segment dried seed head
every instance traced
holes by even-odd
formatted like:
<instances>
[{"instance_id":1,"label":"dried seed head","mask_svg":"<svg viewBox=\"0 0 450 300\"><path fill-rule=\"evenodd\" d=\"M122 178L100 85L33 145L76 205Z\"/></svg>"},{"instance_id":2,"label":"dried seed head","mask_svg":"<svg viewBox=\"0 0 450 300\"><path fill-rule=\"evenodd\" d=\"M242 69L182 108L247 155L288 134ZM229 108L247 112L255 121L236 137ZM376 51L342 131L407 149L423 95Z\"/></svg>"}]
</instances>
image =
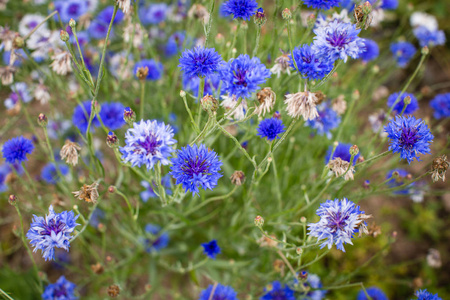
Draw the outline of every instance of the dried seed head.
<instances>
[{"instance_id":1,"label":"dried seed head","mask_svg":"<svg viewBox=\"0 0 450 300\"><path fill-rule=\"evenodd\" d=\"M430 267L435 268L439 268L443 265L442 264L440 252L436 249L430 248L428 252L428 254L426 258L427 259L427 263Z\"/></svg>"},{"instance_id":2,"label":"dried seed head","mask_svg":"<svg viewBox=\"0 0 450 300\"><path fill-rule=\"evenodd\" d=\"M100 263L95 263L97 264L93 264L91 265L91 269L95 274L99 274L98 275L103 273L104 272L104 268L103 267Z\"/></svg>"},{"instance_id":3,"label":"dried seed head","mask_svg":"<svg viewBox=\"0 0 450 300\"><path fill-rule=\"evenodd\" d=\"M5 67L0 67L0 78L3 86L4 85L9 85L13 82L14 78L14 73L15 73L17 69L15 67L11 66L7 66Z\"/></svg>"},{"instance_id":4,"label":"dried seed head","mask_svg":"<svg viewBox=\"0 0 450 300\"><path fill-rule=\"evenodd\" d=\"M341 115L345 113L347 107L347 103L344 98L344 95L339 95L338 97L332 100L332 109L339 115Z\"/></svg>"},{"instance_id":5,"label":"dried seed head","mask_svg":"<svg viewBox=\"0 0 450 300\"><path fill-rule=\"evenodd\" d=\"M240 186L244 183L245 179L245 175L244 172L240 171L235 171L230 178L231 182L235 185Z\"/></svg>"},{"instance_id":6,"label":"dried seed head","mask_svg":"<svg viewBox=\"0 0 450 300\"><path fill-rule=\"evenodd\" d=\"M140 80L145 80L147 77L149 72L149 68L147 67L138 67L135 76L136 74L136 77Z\"/></svg>"},{"instance_id":7,"label":"dried seed head","mask_svg":"<svg viewBox=\"0 0 450 300\"><path fill-rule=\"evenodd\" d=\"M207 24L209 21L210 15L208 11L203 5L199 4L194 4L190 9L188 12L188 16L189 18L193 18L199 20L205 24Z\"/></svg>"},{"instance_id":8,"label":"dried seed head","mask_svg":"<svg viewBox=\"0 0 450 300\"><path fill-rule=\"evenodd\" d=\"M109 296L113 298L117 297L120 293L120 289L118 285L110 285L108 288L107 292Z\"/></svg>"},{"instance_id":9,"label":"dried seed head","mask_svg":"<svg viewBox=\"0 0 450 300\"><path fill-rule=\"evenodd\" d=\"M72 72L71 57L72 57L70 53L66 51L59 51L56 53L51 57L53 61L50 66L51 66L53 71L59 75L65 75L71 72Z\"/></svg>"},{"instance_id":10,"label":"dried seed head","mask_svg":"<svg viewBox=\"0 0 450 300\"><path fill-rule=\"evenodd\" d=\"M256 94L257 98L258 102L259 100L260 105L257 107L256 112L259 116L264 115L272 110L276 101L276 95L274 91L269 87L265 87L267 88L264 88Z\"/></svg>"},{"instance_id":11,"label":"dried seed head","mask_svg":"<svg viewBox=\"0 0 450 300\"><path fill-rule=\"evenodd\" d=\"M381 234L381 227L379 226L374 222L373 222L369 225L368 229L369 233L368 234L374 237L374 238Z\"/></svg>"},{"instance_id":12,"label":"dried seed head","mask_svg":"<svg viewBox=\"0 0 450 300\"><path fill-rule=\"evenodd\" d=\"M442 181L445 181L445 174L449 166L449 161L447 161L447 157L446 155L442 155L442 156L437 157L433 160L432 167L432 172L431 176L434 183L435 182L442 178Z\"/></svg>"},{"instance_id":13,"label":"dried seed head","mask_svg":"<svg viewBox=\"0 0 450 300\"><path fill-rule=\"evenodd\" d=\"M327 166L335 175L337 177L338 177L345 174L344 178L346 181L349 180L354 180L354 176L353 174L355 170L354 169L354 165L350 166L350 163L338 157L334 158L334 159L330 160Z\"/></svg>"},{"instance_id":14,"label":"dried seed head","mask_svg":"<svg viewBox=\"0 0 450 300\"><path fill-rule=\"evenodd\" d=\"M319 116L316 107L318 99L317 98L317 94L306 91L307 92L301 92L294 94L290 94L286 95L285 104L287 105L286 109L289 115L293 118L297 118L301 116L306 120L313 120Z\"/></svg>"},{"instance_id":15,"label":"dried seed head","mask_svg":"<svg viewBox=\"0 0 450 300\"><path fill-rule=\"evenodd\" d=\"M360 214L358 217L358 223L356 223L357 228L359 233L359 237L360 237L364 234L369 234L369 230L368 229L365 221L370 218L372 218L372 215L370 215Z\"/></svg>"},{"instance_id":16,"label":"dried seed head","mask_svg":"<svg viewBox=\"0 0 450 300\"><path fill-rule=\"evenodd\" d=\"M122 10L124 14L128 14L130 12L131 4L131 0L117 0L117 3L120 9L122 9Z\"/></svg>"},{"instance_id":17,"label":"dried seed head","mask_svg":"<svg viewBox=\"0 0 450 300\"><path fill-rule=\"evenodd\" d=\"M66 163L71 165L75 167L78 163L78 153L81 149L80 145L76 143L66 139L65 143L60 152L60 156L62 160L66 159Z\"/></svg>"},{"instance_id":18,"label":"dried seed head","mask_svg":"<svg viewBox=\"0 0 450 300\"><path fill-rule=\"evenodd\" d=\"M98 182L95 182L90 185L83 185L79 191L73 192L72 193L74 196L80 200L83 200L90 203L96 203L98 199L99 195L97 188L98 188Z\"/></svg>"}]
</instances>

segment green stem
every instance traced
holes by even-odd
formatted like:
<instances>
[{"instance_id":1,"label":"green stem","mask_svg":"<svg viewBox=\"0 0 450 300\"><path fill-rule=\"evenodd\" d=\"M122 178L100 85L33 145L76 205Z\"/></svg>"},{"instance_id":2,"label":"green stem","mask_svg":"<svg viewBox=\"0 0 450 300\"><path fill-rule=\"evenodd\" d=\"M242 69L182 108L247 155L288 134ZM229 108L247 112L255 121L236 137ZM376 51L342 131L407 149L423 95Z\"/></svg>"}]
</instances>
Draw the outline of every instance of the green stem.
<instances>
[{"instance_id":1,"label":"green stem","mask_svg":"<svg viewBox=\"0 0 450 300\"><path fill-rule=\"evenodd\" d=\"M144 119L144 115L145 97L145 78L144 80L140 80L141 82L141 86L140 103L140 115L139 115L141 119Z\"/></svg>"},{"instance_id":2,"label":"green stem","mask_svg":"<svg viewBox=\"0 0 450 300\"><path fill-rule=\"evenodd\" d=\"M40 25L41 26L48 20L56 14L58 13L58 11L54 11L43 20L28 33L23 39L25 41L35 32L39 29Z\"/></svg>"},{"instance_id":3,"label":"green stem","mask_svg":"<svg viewBox=\"0 0 450 300\"><path fill-rule=\"evenodd\" d=\"M260 42L261 30L261 26L257 26L256 43L255 48L254 48L252 56L255 57L257 56L258 49L259 49Z\"/></svg>"},{"instance_id":4,"label":"green stem","mask_svg":"<svg viewBox=\"0 0 450 300\"><path fill-rule=\"evenodd\" d=\"M185 93L182 95L181 96L185 105L186 111L187 111L193 127L194 129L197 133L198 135L200 132L200 130L197 125L194 119L190 109L187 102L186 95Z\"/></svg>"},{"instance_id":5,"label":"green stem","mask_svg":"<svg viewBox=\"0 0 450 300\"><path fill-rule=\"evenodd\" d=\"M201 118L201 114L202 110L201 101L203 97L204 91L205 82L205 78L204 77L200 77L199 80L200 80L199 84L197 102L198 108L197 115L197 119L196 123L198 128L200 127Z\"/></svg>"}]
</instances>

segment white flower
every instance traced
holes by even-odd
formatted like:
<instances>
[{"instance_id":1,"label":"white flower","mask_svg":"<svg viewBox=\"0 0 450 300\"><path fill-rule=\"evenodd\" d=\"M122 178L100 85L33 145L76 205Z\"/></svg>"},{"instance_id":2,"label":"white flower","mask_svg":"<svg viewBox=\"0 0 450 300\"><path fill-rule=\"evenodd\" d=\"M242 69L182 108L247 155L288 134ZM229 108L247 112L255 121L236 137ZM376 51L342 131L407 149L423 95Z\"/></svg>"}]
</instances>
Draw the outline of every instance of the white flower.
<instances>
[{"instance_id":1,"label":"white flower","mask_svg":"<svg viewBox=\"0 0 450 300\"><path fill-rule=\"evenodd\" d=\"M45 17L41 15L35 14L28 14L23 17L19 23L19 32L21 36L25 36L38 25L45 19ZM47 23L43 23L36 32L47 30Z\"/></svg>"},{"instance_id":2,"label":"white flower","mask_svg":"<svg viewBox=\"0 0 450 300\"><path fill-rule=\"evenodd\" d=\"M436 18L432 15L422 12L413 12L410 18L410 23L412 27L417 27L422 26L426 27L429 31L434 31L438 30L438 23Z\"/></svg>"},{"instance_id":3,"label":"white flower","mask_svg":"<svg viewBox=\"0 0 450 300\"><path fill-rule=\"evenodd\" d=\"M59 75L65 75L68 73L72 72L71 58L71 54L69 52L65 51L59 51L59 52L55 54L51 57L53 61L51 65L53 71Z\"/></svg>"},{"instance_id":4,"label":"white flower","mask_svg":"<svg viewBox=\"0 0 450 300\"><path fill-rule=\"evenodd\" d=\"M328 168L334 173L336 177L338 177L344 174L344 178L346 181L350 180L354 180L354 176L353 173L355 172L353 164L351 167L349 162L341 159L342 158L337 157L333 159L328 162L327 167ZM349 168L350 165L350 170Z\"/></svg>"},{"instance_id":5,"label":"white flower","mask_svg":"<svg viewBox=\"0 0 450 300\"><path fill-rule=\"evenodd\" d=\"M33 97L37 100L43 105L47 103L50 99L51 98L47 87L44 84L40 83L35 87Z\"/></svg>"},{"instance_id":6,"label":"white flower","mask_svg":"<svg viewBox=\"0 0 450 300\"><path fill-rule=\"evenodd\" d=\"M131 0L117 0L120 10L121 8L124 14L128 14L130 11L131 4Z\"/></svg>"}]
</instances>

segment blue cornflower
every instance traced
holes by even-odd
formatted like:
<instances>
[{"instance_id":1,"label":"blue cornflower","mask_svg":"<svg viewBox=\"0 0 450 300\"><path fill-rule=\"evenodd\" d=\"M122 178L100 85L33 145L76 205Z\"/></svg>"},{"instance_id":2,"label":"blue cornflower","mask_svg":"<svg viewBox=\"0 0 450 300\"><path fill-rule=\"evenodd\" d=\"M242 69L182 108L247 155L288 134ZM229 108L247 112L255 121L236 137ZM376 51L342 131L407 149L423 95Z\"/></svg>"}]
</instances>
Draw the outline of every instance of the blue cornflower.
<instances>
[{"instance_id":1,"label":"blue cornflower","mask_svg":"<svg viewBox=\"0 0 450 300\"><path fill-rule=\"evenodd\" d=\"M371 287L366 289L367 294L371 297L372 300L389 300L383 291L377 287ZM364 291L362 290L360 290L357 296L357 299L355 300L368 300Z\"/></svg>"},{"instance_id":2,"label":"blue cornflower","mask_svg":"<svg viewBox=\"0 0 450 300\"><path fill-rule=\"evenodd\" d=\"M401 159L406 159L410 163L415 158L420 161L418 154L429 154L430 152L429 144L434 138L427 126L423 121L412 116L397 116L394 121L394 118L385 126L384 131L387 132L390 143L389 151L391 150L395 153L400 153Z\"/></svg>"},{"instance_id":3,"label":"blue cornflower","mask_svg":"<svg viewBox=\"0 0 450 300\"><path fill-rule=\"evenodd\" d=\"M147 224L145 227L145 231L151 235L153 236L145 239L144 242L146 249L147 253L156 252L167 247L170 240L169 236L167 232L161 232L161 227L157 225L151 224Z\"/></svg>"},{"instance_id":4,"label":"blue cornflower","mask_svg":"<svg viewBox=\"0 0 450 300\"><path fill-rule=\"evenodd\" d=\"M320 219L318 223L308 223L309 235L315 237L319 240L326 240L321 244L321 248L328 246L329 250L334 243L338 249L345 252L344 245L346 243L352 244L351 240L361 224L364 222L359 216L365 213L359 209L361 208L345 198L343 200L335 199L334 201L328 200L324 203L322 203L316 212Z\"/></svg>"},{"instance_id":5,"label":"blue cornflower","mask_svg":"<svg viewBox=\"0 0 450 300\"><path fill-rule=\"evenodd\" d=\"M80 104L75 108L73 113L72 120L73 124L79 129L81 133L85 134L87 130L89 121L89 119L91 112L91 100L87 100ZM92 128L100 126L100 122L95 114L94 117L92 121L91 122L91 130Z\"/></svg>"},{"instance_id":6,"label":"blue cornflower","mask_svg":"<svg viewBox=\"0 0 450 300\"><path fill-rule=\"evenodd\" d=\"M407 104L404 114L412 114L416 111L417 111L419 107L418 102L416 98L413 94L407 93L403 93L400 98L399 100L393 109L397 114L400 114L403 110L405 104L404 103L405 98L409 96L411 100L411 102L408 106ZM400 92L398 92L390 95L388 98L387 104L389 108L392 107L400 94Z\"/></svg>"},{"instance_id":7,"label":"blue cornflower","mask_svg":"<svg viewBox=\"0 0 450 300\"><path fill-rule=\"evenodd\" d=\"M395 10L398 6L398 0L382 0L381 3L381 8L387 10ZM377 1L372 1L375 2Z\"/></svg>"},{"instance_id":8,"label":"blue cornflower","mask_svg":"<svg viewBox=\"0 0 450 300\"><path fill-rule=\"evenodd\" d=\"M208 256L209 258L214 259L216 258L217 254L219 254L221 253L221 249L218 245L216 240L211 240L210 242L201 244L204 249L204 254Z\"/></svg>"},{"instance_id":9,"label":"blue cornflower","mask_svg":"<svg viewBox=\"0 0 450 300\"><path fill-rule=\"evenodd\" d=\"M308 297L304 298L300 298L303 300L309 299L314 300L320 300L324 298L327 292L326 290L318 290L321 289L323 285L322 284L319 276L315 274L308 274L307 280L302 284L304 285L306 290L309 290L306 295ZM310 290L311 288L314 290Z\"/></svg>"},{"instance_id":10,"label":"blue cornflower","mask_svg":"<svg viewBox=\"0 0 450 300\"><path fill-rule=\"evenodd\" d=\"M213 285L209 285L207 289L204 290L200 293L199 300L238 300L237 295L237 293L229 286L225 286L219 283L214 287ZM214 289L214 293L211 298L211 293L213 292Z\"/></svg>"},{"instance_id":11,"label":"blue cornflower","mask_svg":"<svg viewBox=\"0 0 450 300\"><path fill-rule=\"evenodd\" d=\"M172 137L174 136L172 127L169 125L165 125L164 122L152 121L148 120L146 121L142 120L138 123L134 123L134 127L128 129L125 135L125 146L120 148L124 162L130 162L134 166L146 165L147 169L152 169L156 163L160 162L163 166L169 164L168 158L174 150L172 147L177 141Z\"/></svg>"},{"instance_id":12,"label":"blue cornflower","mask_svg":"<svg viewBox=\"0 0 450 300\"><path fill-rule=\"evenodd\" d=\"M259 85L265 83L267 78L271 77L271 72L260 61L258 57L251 58L245 54L241 54L235 59L231 59L220 68L219 72L221 79L223 82L223 90L231 96L232 95L243 98L250 97L252 92L255 92L259 87Z\"/></svg>"},{"instance_id":13,"label":"blue cornflower","mask_svg":"<svg viewBox=\"0 0 450 300\"><path fill-rule=\"evenodd\" d=\"M123 114L125 107L124 105L119 102L108 102L101 105L100 117L106 127L111 130L116 130L120 128L124 125L125 125L125 122L123 118Z\"/></svg>"},{"instance_id":14,"label":"blue cornflower","mask_svg":"<svg viewBox=\"0 0 450 300\"><path fill-rule=\"evenodd\" d=\"M416 37L419 41L420 46L423 47L427 46L429 47L446 44L445 43L446 39L444 31L440 30L430 30L425 26L419 26L413 30L413 32Z\"/></svg>"},{"instance_id":15,"label":"blue cornflower","mask_svg":"<svg viewBox=\"0 0 450 300\"><path fill-rule=\"evenodd\" d=\"M76 21L84 14L88 11L88 8L87 1L83 0L63 0L57 2L62 2L62 5L58 6L60 9L59 11L62 22L66 23L70 21L70 19L74 19Z\"/></svg>"},{"instance_id":16,"label":"blue cornflower","mask_svg":"<svg viewBox=\"0 0 450 300\"><path fill-rule=\"evenodd\" d=\"M317 134L321 135L326 135L330 140L332 136L330 130L338 127L341 121L341 117L337 113L337 112L332 109L329 102L324 102L317 106L317 110L319 115L318 117L312 120L307 120L305 125L312 128L316 130Z\"/></svg>"},{"instance_id":17,"label":"blue cornflower","mask_svg":"<svg viewBox=\"0 0 450 300\"><path fill-rule=\"evenodd\" d=\"M328 164L330 160L337 158L339 158L344 161L350 162L351 158L350 149L352 146L352 144L339 143L335 150L333 154L333 157L331 157L332 152L334 147L332 145L328 148L325 160L325 164ZM360 155L360 153L358 153L354 158L353 165L355 164Z\"/></svg>"},{"instance_id":18,"label":"blue cornflower","mask_svg":"<svg viewBox=\"0 0 450 300\"><path fill-rule=\"evenodd\" d=\"M96 19L104 23L109 27L113 13L114 10L114 6L110 5L111 6L108 6L98 13L98 14ZM119 23L123 20L124 16L123 12L119 9L116 14L113 23L114 25Z\"/></svg>"},{"instance_id":19,"label":"blue cornflower","mask_svg":"<svg viewBox=\"0 0 450 300\"><path fill-rule=\"evenodd\" d=\"M217 73L215 73L210 75L205 78L204 95L215 95L218 97L217 93L221 81ZM200 78L196 76L188 78L189 77L183 76L182 79L183 88L187 91L191 92L194 97L198 97L198 91L200 80ZM221 90L220 92L221 96L223 94L223 90Z\"/></svg>"},{"instance_id":20,"label":"blue cornflower","mask_svg":"<svg viewBox=\"0 0 450 300\"><path fill-rule=\"evenodd\" d=\"M316 9L320 9L327 10L331 9L331 8L339 6L340 2L340 0L305 0L304 3L306 5L310 8Z\"/></svg>"},{"instance_id":21,"label":"blue cornflower","mask_svg":"<svg viewBox=\"0 0 450 300\"><path fill-rule=\"evenodd\" d=\"M14 86L13 92L10 93L8 98L4 101L4 104L7 109L11 109L15 107L17 103L22 102L26 103L30 102L33 98L29 93L27 84L23 82L16 82Z\"/></svg>"},{"instance_id":22,"label":"blue cornflower","mask_svg":"<svg viewBox=\"0 0 450 300\"><path fill-rule=\"evenodd\" d=\"M176 54L180 51L181 51L186 38L186 33L183 31L178 31L173 34L169 37L167 42L164 48L164 52L166 56L170 57Z\"/></svg>"},{"instance_id":23,"label":"blue cornflower","mask_svg":"<svg viewBox=\"0 0 450 300\"><path fill-rule=\"evenodd\" d=\"M229 19L231 19L231 13L229 12L226 4L228 2L224 2L220 5L219 10L219 17Z\"/></svg>"},{"instance_id":24,"label":"blue cornflower","mask_svg":"<svg viewBox=\"0 0 450 300\"><path fill-rule=\"evenodd\" d=\"M27 160L27 154L31 154L33 152L34 148L32 141L22 136L20 136L11 139L5 142L3 146L2 151L3 157L7 163L12 164L16 162L21 163Z\"/></svg>"},{"instance_id":25,"label":"blue cornflower","mask_svg":"<svg viewBox=\"0 0 450 300\"><path fill-rule=\"evenodd\" d=\"M378 44L374 41L369 39L363 39L365 50L361 53L359 54L359 58L365 63L366 63L375 59L379 56L379 48Z\"/></svg>"},{"instance_id":26,"label":"blue cornflower","mask_svg":"<svg viewBox=\"0 0 450 300\"><path fill-rule=\"evenodd\" d=\"M433 108L434 112L434 117L437 119L446 118L450 117L450 93L447 93L443 94L439 94L428 104Z\"/></svg>"},{"instance_id":27,"label":"blue cornflower","mask_svg":"<svg viewBox=\"0 0 450 300\"><path fill-rule=\"evenodd\" d=\"M227 2L223 3L222 8L223 13L226 15L233 15L233 19L237 19L250 20L250 17L254 15L255 14L258 7L258 3L256 1L252 0L228 0Z\"/></svg>"},{"instance_id":28,"label":"blue cornflower","mask_svg":"<svg viewBox=\"0 0 450 300\"><path fill-rule=\"evenodd\" d=\"M390 188L394 188L403 185L407 176L411 174L406 170L397 168L389 171L386 176L386 179L392 179L386 182L386 183ZM392 193L396 194L403 195L408 195L413 193L414 192L412 188L415 186L415 182L410 183L412 184L407 185L404 189L395 191ZM393 173L395 172L399 173L397 178L393 178Z\"/></svg>"},{"instance_id":29,"label":"blue cornflower","mask_svg":"<svg viewBox=\"0 0 450 300\"><path fill-rule=\"evenodd\" d=\"M217 71L222 61L222 57L216 52L214 48L205 48L201 46L198 46L191 50L187 48L182 54L180 58L178 68L179 66L186 76L190 77L197 76L202 78L210 75Z\"/></svg>"},{"instance_id":30,"label":"blue cornflower","mask_svg":"<svg viewBox=\"0 0 450 300\"><path fill-rule=\"evenodd\" d=\"M412 44L408 42L396 42L398 43L393 43L390 45L390 49L396 60L399 67L405 67L413 57L417 51L413 44Z\"/></svg>"},{"instance_id":31,"label":"blue cornflower","mask_svg":"<svg viewBox=\"0 0 450 300\"><path fill-rule=\"evenodd\" d=\"M433 294L429 292L425 289L426 290L419 290L415 292L415 296L417 297L417 300L441 300L443 299L439 297L437 293L433 295ZM412 300L414 300L413 298Z\"/></svg>"},{"instance_id":32,"label":"blue cornflower","mask_svg":"<svg viewBox=\"0 0 450 300\"><path fill-rule=\"evenodd\" d=\"M349 56L355 59L365 50L363 39L359 38L358 35L362 29L356 29L356 25L354 24L342 22L341 20L335 19L325 26L318 27L314 31L315 35L312 50L318 53L318 55L322 56L326 59L334 61L341 58L345 63Z\"/></svg>"},{"instance_id":33,"label":"blue cornflower","mask_svg":"<svg viewBox=\"0 0 450 300\"><path fill-rule=\"evenodd\" d=\"M283 133L285 127L281 119L273 118L274 117L266 119L265 119L261 121L257 129L258 135L262 138L267 138L268 141L271 141L275 139L280 139L279 134Z\"/></svg>"},{"instance_id":34,"label":"blue cornflower","mask_svg":"<svg viewBox=\"0 0 450 300\"><path fill-rule=\"evenodd\" d=\"M134 66L133 72L135 77L137 72L138 68L143 68L147 67L148 69L148 74L146 78L146 80L156 81L157 80L161 78L163 71L163 64L152 59L145 59L147 60L142 60L136 63Z\"/></svg>"},{"instance_id":35,"label":"blue cornflower","mask_svg":"<svg viewBox=\"0 0 450 300\"><path fill-rule=\"evenodd\" d=\"M0 193L7 191L8 187L6 183L6 179L8 175L9 174L11 173L11 169L8 164L4 164L0 165Z\"/></svg>"},{"instance_id":36,"label":"blue cornflower","mask_svg":"<svg viewBox=\"0 0 450 300\"><path fill-rule=\"evenodd\" d=\"M311 80L319 80L323 78L332 70L334 65L333 61L325 59L313 50L308 44L305 44L300 47L297 47L292 51L294 56L295 62L298 68L299 73L301 74L303 78L307 78ZM289 63L291 67L297 70L290 54L289 57Z\"/></svg>"},{"instance_id":37,"label":"blue cornflower","mask_svg":"<svg viewBox=\"0 0 450 300\"><path fill-rule=\"evenodd\" d=\"M158 24L165 21L169 12L169 6L165 3L154 3L147 6L149 7L139 9L139 16L142 23L142 24L146 25L153 24Z\"/></svg>"},{"instance_id":38,"label":"blue cornflower","mask_svg":"<svg viewBox=\"0 0 450 300\"><path fill-rule=\"evenodd\" d=\"M76 285L65 278L65 276L61 276L55 283L47 285L42 295L42 300L75 300L79 298L75 296L75 291Z\"/></svg>"},{"instance_id":39,"label":"blue cornflower","mask_svg":"<svg viewBox=\"0 0 450 300\"><path fill-rule=\"evenodd\" d=\"M294 290L290 289L288 285L282 285L279 281L275 281L270 284L264 288L264 290L265 294L259 299L262 300L295 300L296 298L294 295Z\"/></svg>"},{"instance_id":40,"label":"blue cornflower","mask_svg":"<svg viewBox=\"0 0 450 300\"><path fill-rule=\"evenodd\" d=\"M58 162L56 166L54 163L48 163L42 168L41 173L41 178L46 182L49 184L53 184L53 185L60 181L60 177L57 171L56 167L59 169L60 173L64 176L68 174L69 173L69 169L67 165Z\"/></svg>"},{"instance_id":41,"label":"blue cornflower","mask_svg":"<svg viewBox=\"0 0 450 300\"><path fill-rule=\"evenodd\" d=\"M34 252L41 250L43 258L46 260L54 260L54 247L65 249L67 252L69 250L71 235L77 225L76 221L79 216L74 216L73 211L64 211L60 213L55 213L52 206L50 204L48 216L40 217L33 215L33 220L25 237L30 240L30 244L35 247Z\"/></svg>"},{"instance_id":42,"label":"blue cornflower","mask_svg":"<svg viewBox=\"0 0 450 300\"><path fill-rule=\"evenodd\" d=\"M150 198L154 198L158 197L156 193L155 193L151 184L147 181L141 181L141 186L145 188L145 190L140 193L140 196L143 202L147 202ZM172 194L172 190L170 189L171 185L170 179L171 179L170 175L168 174L161 178L161 183L164 188L167 195L171 195Z\"/></svg>"},{"instance_id":43,"label":"blue cornflower","mask_svg":"<svg viewBox=\"0 0 450 300\"><path fill-rule=\"evenodd\" d=\"M90 37L94 39L103 39L106 37L108 30L109 24L104 22L100 20L94 19L90 24L87 30L87 33L88 31ZM110 35L110 37L114 36L114 28L111 28Z\"/></svg>"},{"instance_id":44,"label":"blue cornflower","mask_svg":"<svg viewBox=\"0 0 450 300\"><path fill-rule=\"evenodd\" d=\"M195 195L199 193L199 188L212 190L217 184L218 180L222 176L220 173L222 163L215 151L207 149L205 145L199 145L194 144L193 146L188 145L180 150L179 149L177 157L172 159L171 174L176 180L176 184L182 184L182 186L186 192L190 191Z\"/></svg>"}]
</instances>

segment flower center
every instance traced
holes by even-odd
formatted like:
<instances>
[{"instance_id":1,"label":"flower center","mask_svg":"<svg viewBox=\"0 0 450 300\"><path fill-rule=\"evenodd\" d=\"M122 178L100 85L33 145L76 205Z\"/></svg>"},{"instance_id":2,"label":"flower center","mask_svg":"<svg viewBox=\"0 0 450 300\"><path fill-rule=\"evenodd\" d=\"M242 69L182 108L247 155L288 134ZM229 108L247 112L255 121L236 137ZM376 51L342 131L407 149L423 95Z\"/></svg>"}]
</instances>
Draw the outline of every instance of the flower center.
<instances>
[{"instance_id":1,"label":"flower center","mask_svg":"<svg viewBox=\"0 0 450 300\"><path fill-rule=\"evenodd\" d=\"M69 14L74 15L78 14L78 11L79 7L76 3L75 5L71 5L68 10Z\"/></svg>"},{"instance_id":2,"label":"flower center","mask_svg":"<svg viewBox=\"0 0 450 300\"><path fill-rule=\"evenodd\" d=\"M335 213L330 213L330 217L328 220L328 226L331 230L332 233L334 233L338 231L339 230L343 230L344 227L348 218L348 216L343 216L341 212L340 211Z\"/></svg>"},{"instance_id":3,"label":"flower center","mask_svg":"<svg viewBox=\"0 0 450 300\"><path fill-rule=\"evenodd\" d=\"M410 149L415 145L419 138L418 134L417 133L417 129L415 128L405 127L407 128L402 128L401 138L400 139L400 143L403 148Z\"/></svg>"},{"instance_id":4,"label":"flower center","mask_svg":"<svg viewBox=\"0 0 450 300\"><path fill-rule=\"evenodd\" d=\"M68 297L66 288L63 286L59 286L55 291L53 296L55 297L59 297L63 296Z\"/></svg>"},{"instance_id":5,"label":"flower center","mask_svg":"<svg viewBox=\"0 0 450 300\"><path fill-rule=\"evenodd\" d=\"M153 135L151 134L147 136L144 142L138 142L139 145L143 148L144 148L148 155L148 153L155 155L159 146L162 144L162 141L160 141Z\"/></svg>"},{"instance_id":6,"label":"flower center","mask_svg":"<svg viewBox=\"0 0 450 300\"><path fill-rule=\"evenodd\" d=\"M247 84L245 76L247 72L248 71L238 70L235 74L235 80L236 78L235 84L237 85L241 85L245 87L247 87Z\"/></svg>"},{"instance_id":7,"label":"flower center","mask_svg":"<svg viewBox=\"0 0 450 300\"><path fill-rule=\"evenodd\" d=\"M333 47L337 47L341 48L342 47L346 44L348 43L346 35L341 33L333 33L331 36L326 39Z\"/></svg>"},{"instance_id":8,"label":"flower center","mask_svg":"<svg viewBox=\"0 0 450 300\"><path fill-rule=\"evenodd\" d=\"M45 230L40 233L42 235L51 235L51 232L54 232L56 235L63 231L64 225L64 223L60 222L60 220L55 221L55 219L50 219L52 220L49 220L45 227Z\"/></svg>"},{"instance_id":9,"label":"flower center","mask_svg":"<svg viewBox=\"0 0 450 300\"><path fill-rule=\"evenodd\" d=\"M207 161L203 160L200 161L198 157L195 160L188 162L188 166L183 166L182 169L183 171L192 177L192 175L205 174L208 172L210 165L205 162Z\"/></svg>"}]
</instances>

